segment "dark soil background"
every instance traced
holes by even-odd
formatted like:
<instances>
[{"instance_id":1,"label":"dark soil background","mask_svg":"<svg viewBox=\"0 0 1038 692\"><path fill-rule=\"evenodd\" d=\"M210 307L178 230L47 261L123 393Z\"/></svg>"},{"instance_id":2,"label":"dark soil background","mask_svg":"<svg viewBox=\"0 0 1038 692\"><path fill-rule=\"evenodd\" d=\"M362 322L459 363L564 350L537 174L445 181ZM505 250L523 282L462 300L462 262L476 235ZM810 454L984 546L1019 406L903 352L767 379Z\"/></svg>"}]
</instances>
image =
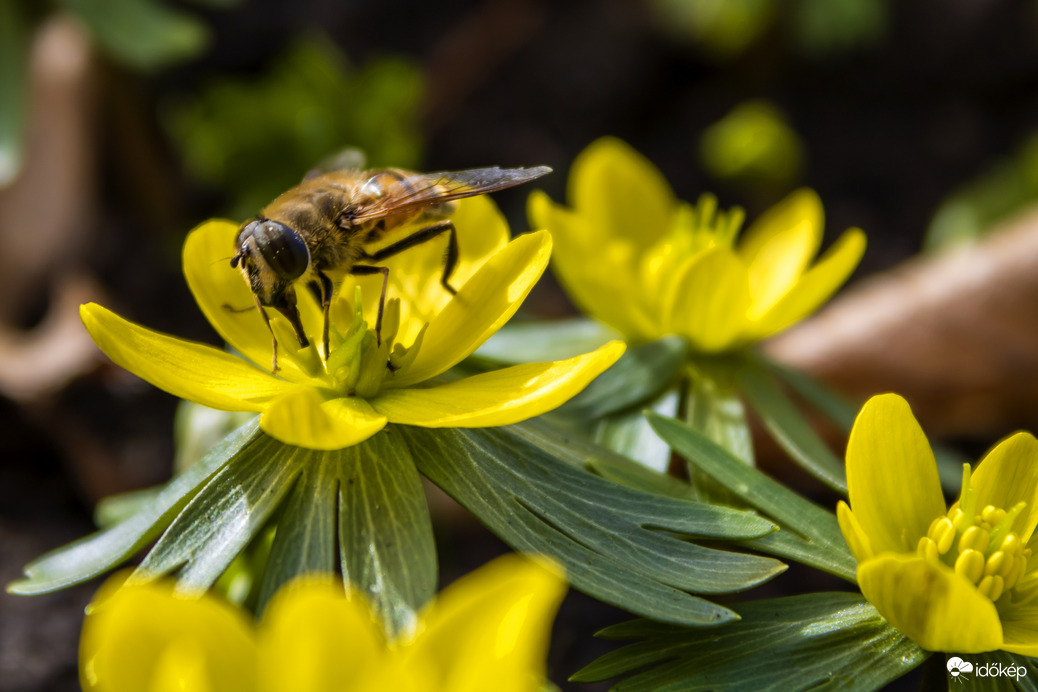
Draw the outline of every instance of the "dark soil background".
<instances>
[{"instance_id":1,"label":"dark soil background","mask_svg":"<svg viewBox=\"0 0 1038 692\"><path fill-rule=\"evenodd\" d=\"M106 69L101 92L107 106L140 119L136 130L125 128L117 117L97 119L97 234L79 259L98 279L118 312L161 330L216 343L180 277L177 248L187 228L219 211L220 195L182 177L172 145L161 136L155 113L159 97L219 74L258 71L293 35L320 27L356 63L387 53L407 56L424 69L429 83L423 121L424 170L548 164L556 169L541 185L556 199L563 198L568 165L582 148L600 135L619 135L657 164L684 200L713 189L724 205L743 204L752 220L772 199L708 177L697 164L698 135L745 99L766 97L784 109L805 145L808 161L800 182L817 190L826 206L828 238L852 225L867 230L870 246L858 275L880 271L915 253L935 208L953 190L1011 152L1038 126L1038 5L1020 0L986 2L903 0L887 3L887 29L879 41L852 51L808 58L777 27L741 56L725 61L710 59L695 43L663 34L647 4L622 0L551 2L545 0L374 1L256 0L229 12L204 13L215 33L211 49L197 60L148 78ZM92 530L92 506L104 495L164 481L171 468L173 398L110 366L100 366L52 392L0 401L0 582L16 579L27 560ZM97 583L46 596L26 598L0 594L0 692L78 690L75 656L82 611ZM610 648L590 634L628 616L572 593L557 623L551 662L552 680L567 690L566 677ZM472 569L506 548L463 513L437 501L444 582ZM529 302L530 311L547 317L573 312L548 277ZM24 301L14 320L21 329L34 326L48 310L49 293L43 287ZM495 195L518 231L525 230L525 189ZM160 184L143 200L130 161L137 155L148 161ZM798 572L775 580L767 595L803 589L807 577Z\"/></svg>"}]
</instances>

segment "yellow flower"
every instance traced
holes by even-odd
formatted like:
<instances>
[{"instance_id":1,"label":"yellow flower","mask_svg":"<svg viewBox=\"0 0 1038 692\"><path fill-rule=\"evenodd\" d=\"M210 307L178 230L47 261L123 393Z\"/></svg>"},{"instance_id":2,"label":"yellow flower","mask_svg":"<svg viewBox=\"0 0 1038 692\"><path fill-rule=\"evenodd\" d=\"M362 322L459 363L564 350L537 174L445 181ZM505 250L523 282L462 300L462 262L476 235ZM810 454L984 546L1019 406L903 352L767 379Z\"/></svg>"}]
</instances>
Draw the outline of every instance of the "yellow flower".
<instances>
[{"instance_id":1,"label":"yellow flower","mask_svg":"<svg viewBox=\"0 0 1038 692\"><path fill-rule=\"evenodd\" d=\"M389 422L427 427L485 427L512 424L551 410L572 397L620 357L625 345L615 341L593 352L564 361L521 365L430 386L422 384L465 359L512 316L545 269L551 250L551 237L544 231L523 235L509 242L507 226L491 200L478 198L463 201L454 216L461 255L451 283L460 290L453 297L439 284L444 252L440 243L426 243L389 260L390 295L380 343L361 315L374 315L382 277L345 277L332 303L331 353L325 362L320 350L322 314L315 300L301 299L299 309L311 346L300 349L287 322L276 314L270 319L281 349L277 376L256 363L270 364L272 343L269 332L255 309L250 289L228 262L238 226L228 221L210 221L193 230L184 245L184 270L198 305L222 337L248 361L212 347L161 334L128 322L97 304L84 305L80 314L94 341L114 362L176 396L218 409L262 413L260 424L264 432L287 444L326 450L342 448L370 438ZM364 300L354 300L359 287Z\"/></svg>"},{"instance_id":2,"label":"yellow flower","mask_svg":"<svg viewBox=\"0 0 1038 692\"><path fill-rule=\"evenodd\" d=\"M562 284L583 311L621 332L631 341L648 341L671 333L685 336L696 351L714 353L742 347L781 331L814 311L845 281L860 259L865 247L865 235L855 228L844 233L818 262L811 266L822 239L823 211L818 197L810 189L795 192L750 226L738 248L733 245L742 219L741 211L717 214L715 198L704 196L695 208L678 201L659 170L620 140L605 138L592 143L575 161L570 174L568 195L572 209L554 204L544 193L533 192L528 204L532 224L552 231L556 246L554 266Z\"/></svg>"},{"instance_id":3,"label":"yellow flower","mask_svg":"<svg viewBox=\"0 0 1038 692\"><path fill-rule=\"evenodd\" d=\"M103 692L326 692L360 692L390 690L472 692L491 690L514 692L539 690L546 680L545 661L552 620L566 588L563 579L552 567L514 554L502 557L450 585L422 613L415 635L388 642L365 600L355 595L347 597L335 580L308 576L279 590L257 624L249 614L211 595L196 600L176 595L171 584L157 582L120 587L121 578L110 579L95 597L84 624L80 648L80 674L83 690Z\"/></svg>"},{"instance_id":4,"label":"yellow flower","mask_svg":"<svg viewBox=\"0 0 1038 692\"><path fill-rule=\"evenodd\" d=\"M964 464L961 498L947 510L941 490L933 453L907 403L895 394L872 397L857 416L847 447L847 472L850 506L840 501L837 514L843 535L858 563L857 576L863 594L889 622L925 649L961 653L976 653L1000 649L1028 656L1038 656L1038 561L1033 557L1035 528L1038 523L1038 441L1026 432L1011 436L991 450L973 472Z\"/></svg>"}]
</instances>

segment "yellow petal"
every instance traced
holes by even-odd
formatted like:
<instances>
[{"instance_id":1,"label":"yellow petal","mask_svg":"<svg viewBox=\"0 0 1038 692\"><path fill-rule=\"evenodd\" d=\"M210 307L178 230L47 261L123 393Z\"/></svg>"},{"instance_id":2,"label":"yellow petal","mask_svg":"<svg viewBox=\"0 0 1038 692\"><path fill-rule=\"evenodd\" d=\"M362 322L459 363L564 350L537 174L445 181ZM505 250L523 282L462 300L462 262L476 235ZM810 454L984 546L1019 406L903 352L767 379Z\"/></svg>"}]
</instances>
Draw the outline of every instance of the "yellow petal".
<instances>
[{"instance_id":1,"label":"yellow petal","mask_svg":"<svg viewBox=\"0 0 1038 692\"><path fill-rule=\"evenodd\" d=\"M847 544L856 562L860 563L874 556L870 539L864 531L848 505L841 500L837 506L837 515L839 526Z\"/></svg>"},{"instance_id":2,"label":"yellow petal","mask_svg":"<svg viewBox=\"0 0 1038 692\"><path fill-rule=\"evenodd\" d=\"M355 597L348 600L342 591L342 585L311 576L289 584L278 591L264 612L259 635L259 676L261 692L342 692L379 689L375 684L379 681L381 668L393 665L381 630L363 599Z\"/></svg>"},{"instance_id":3,"label":"yellow petal","mask_svg":"<svg viewBox=\"0 0 1038 692\"><path fill-rule=\"evenodd\" d=\"M822 204L816 193L808 188L803 188L795 191L769 209L762 215L746 230L740 243L740 253L748 263L753 262L758 253L776 236L784 233L792 228L803 226L810 229L808 236L813 238L813 247L805 248L808 262L817 251L821 241L824 224L824 212Z\"/></svg>"},{"instance_id":4,"label":"yellow petal","mask_svg":"<svg viewBox=\"0 0 1038 692\"><path fill-rule=\"evenodd\" d=\"M197 600L174 596L170 584L155 582L119 588L125 574L111 578L98 593L85 620L80 645L80 676L83 689L104 692L135 692L171 689L170 684L178 681L157 678L174 673L185 684L194 684L180 689L203 689L247 692L256 688L256 649L250 622L241 612L214 597L204 597Z\"/></svg>"},{"instance_id":5,"label":"yellow petal","mask_svg":"<svg viewBox=\"0 0 1038 692\"><path fill-rule=\"evenodd\" d=\"M660 171L647 159L619 139L607 137L594 141L578 155L572 166L568 181L568 200L580 216L586 219L588 229L597 239L606 240L612 237L629 238L643 249L652 245L670 230L676 203L672 190Z\"/></svg>"},{"instance_id":6,"label":"yellow petal","mask_svg":"<svg viewBox=\"0 0 1038 692\"><path fill-rule=\"evenodd\" d=\"M424 381L445 371L472 353L513 315L544 271L551 252L551 237L547 232L541 231L520 236L490 258L430 322L415 361L386 380L386 386L403 387Z\"/></svg>"},{"instance_id":7,"label":"yellow petal","mask_svg":"<svg viewBox=\"0 0 1038 692\"><path fill-rule=\"evenodd\" d=\"M586 314L610 326L630 338L649 338L658 332L658 328L637 303L638 289L634 272L636 261L634 244L622 239L614 240L605 235L597 238L586 218L553 203L545 193L536 190L528 199L528 213L533 227L548 229L552 234L554 247L552 258L554 271L571 299Z\"/></svg>"},{"instance_id":8,"label":"yellow petal","mask_svg":"<svg viewBox=\"0 0 1038 692\"><path fill-rule=\"evenodd\" d=\"M1023 607L1005 607L1001 609L1003 633L1003 643L999 648L1010 652L1032 657L1038 656L1038 606L1032 605Z\"/></svg>"},{"instance_id":9,"label":"yellow petal","mask_svg":"<svg viewBox=\"0 0 1038 692\"><path fill-rule=\"evenodd\" d=\"M234 243L239 229L236 224L222 219L204 223L189 233L183 249L183 269L190 289L203 313L223 339L236 350L261 367L269 367L272 359L272 342L270 333L256 307L254 296L239 270L230 267L230 260L235 252ZM295 353L300 350L294 333L284 318L270 308L267 312L278 339L281 374L288 379L298 381L307 377L307 369L299 363ZM301 285L297 290L297 302L306 333L319 336L323 327L323 314L308 292Z\"/></svg>"},{"instance_id":10,"label":"yellow petal","mask_svg":"<svg viewBox=\"0 0 1038 692\"><path fill-rule=\"evenodd\" d=\"M841 236L817 263L801 276L798 282L751 327L755 339L763 338L779 332L814 312L844 283L857 266L865 250L866 240L864 233L857 229L850 229Z\"/></svg>"},{"instance_id":11,"label":"yellow petal","mask_svg":"<svg viewBox=\"0 0 1038 692\"><path fill-rule=\"evenodd\" d=\"M664 315L665 331L686 336L697 350L715 353L730 346L739 338L747 323L747 312L750 301L748 275L745 265L730 249L718 246L702 252L689 260L679 272L672 286Z\"/></svg>"},{"instance_id":12,"label":"yellow petal","mask_svg":"<svg viewBox=\"0 0 1038 692\"><path fill-rule=\"evenodd\" d=\"M426 627L403 655L432 663L436 682L435 689L457 692L524 692L540 689L545 680L545 661L552 622L565 591L565 583L559 571L547 564L512 554L501 558L458 580L441 593L425 616Z\"/></svg>"},{"instance_id":13,"label":"yellow petal","mask_svg":"<svg viewBox=\"0 0 1038 692\"><path fill-rule=\"evenodd\" d=\"M862 593L891 624L922 647L929 650L962 653L977 653L999 649L1002 643L1002 629L995 605L980 593L971 582L944 565L930 562L924 558L913 556L885 555L859 564L857 574Z\"/></svg>"},{"instance_id":14,"label":"yellow petal","mask_svg":"<svg viewBox=\"0 0 1038 692\"><path fill-rule=\"evenodd\" d=\"M265 410L260 420L260 427L269 435L286 444L317 450L334 450L350 446L366 440L382 429L387 421L385 417L375 412L365 400L354 397L338 397L323 401L314 389L300 388L279 398Z\"/></svg>"},{"instance_id":15,"label":"yellow petal","mask_svg":"<svg viewBox=\"0 0 1038 692\"><path fill-rule=\"evenodd\" d=\"M221 410L258 412L269 402L286 391L291 385L233 355L209 346L152 331L128 321L97 304L88 304L81 307L81 318L92 339L114 362L154 385L181 398Z\"/></svg>"},{"instance_id":16,"label":"yellow petal","mask_svg":"<svg viewBox=\"0 0 1038 692\"><path fill-rule=\"evenodd\" d=\"M591 381L614 363L625 351L623 342L613 341L590 353L563 361L518 365L472 376L446 384L423 389L389 390L379 394L370 404L391 422L426 427L487 427L513 424L553 410L583 390Z\"/></svg>"},{"instance_id":17,"label":"yellow petal","mask_svg":"<svg viewBox=\"0 0 1038 692\"><path fill-rule=\"evenodd\" d=\"M857 416L848 441L846 464L850 505L862 529L869 538L875 553L914 551L919 538L926 535L931 522L946 511L933 453L907 402L895 393L871 397Z\"/></svg>"},{"instance_id":18,"label":"yellow petal","mask_svg":"<svg viewBox=\"0 0 1038 692\"><path fill-rule=\"evenodd\" d=\"M752 300L751 319L756 319L779 301L795 284L816 254L822 237L822 207L817 195L807 189L793 194L763 216L748 232L747 242L740 247L740 254L748 267Z\"/></svg>"},{"instance_id":19,"label":"yellow petal","mask_svg":"<svg viewBox=\"0 0 1038 692\"><path fill-rule=\"evenodd\" d=\"M971 486L976 492L978 509L991 505L1008 510L1021 501L1027 503L1022 520L1024 528L1020 536L1024 542L1028 541L1038 521L1038 441L1030 433L1017 433L1001 442L989 452L971 475Z\"/></svg>"}]
</instances>

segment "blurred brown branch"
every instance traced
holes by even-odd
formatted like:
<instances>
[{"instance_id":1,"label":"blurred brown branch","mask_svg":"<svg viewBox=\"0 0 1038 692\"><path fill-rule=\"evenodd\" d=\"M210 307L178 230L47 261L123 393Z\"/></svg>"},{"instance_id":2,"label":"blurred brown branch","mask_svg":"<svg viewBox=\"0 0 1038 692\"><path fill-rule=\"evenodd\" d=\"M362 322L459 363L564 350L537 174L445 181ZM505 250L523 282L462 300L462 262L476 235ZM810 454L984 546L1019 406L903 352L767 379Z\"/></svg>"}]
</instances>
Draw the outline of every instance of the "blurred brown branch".
<instances>
[{"instance_id":1,"label":"blurred brown branch","mask_svg":"<svg viewBox=\"0 0 1038 692\"><path fill-rule=\"evenodd\" d=\"M1034 207L999 228L978 243L911 260L889 272L871 278L843 294L813 318L771 341L766 351L777 360L807 372L859 401L879 392L893 391L906 396L929 435L998 436L1018 427L1038 430L1038 207Z\"/></svg>"}]
</instances>

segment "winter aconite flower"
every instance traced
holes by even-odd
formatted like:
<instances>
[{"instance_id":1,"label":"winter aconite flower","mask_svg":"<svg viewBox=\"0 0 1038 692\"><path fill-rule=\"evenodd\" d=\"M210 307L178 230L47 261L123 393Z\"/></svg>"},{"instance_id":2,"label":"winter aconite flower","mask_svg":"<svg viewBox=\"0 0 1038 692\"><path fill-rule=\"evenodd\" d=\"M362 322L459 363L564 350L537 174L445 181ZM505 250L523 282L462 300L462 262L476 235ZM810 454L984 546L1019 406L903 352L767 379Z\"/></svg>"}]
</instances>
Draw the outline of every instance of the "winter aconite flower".
<instances>
[{"instance_id":1,"label":"winter aconite flower","mask_svg":"<svg viewBox=\"0 0 1038 692\"><path fill-rule=\"evenodd\" d=\"M742 347L781 331L814 311L844 282L860 260L865 244L864 234L855 228L844 233L821 259L812 265L822 239L823 211L818 197L808 189L795 192L750 226L738 246L735 242L743 216L739 210L718 214L715 198L704 196L695 207L678 201L666 181L654 166L621 141L607 137L594 142L575 160L570 174L568 194L570 209L553 203L544 193L533 192L528 209L534 226L551 230L557 247L554 256L556 273L573 299L584 311L635 341L649 341L671 333L684 336L696 351L714 353Z\"/></svg>"},{"instance_id":2,"label":"winter aconite flower","mask_svg":"<svg viewBox=\"0 0 1038 692\"><path fill-rule=\"evenodd\" d=\"M463 201L454 216L461 255L451 281L459 291L453 296L439 284L443 263L443 244L428 242L389 260L390 298L380 336L370 329L381 287L381 276L346 278L336 292L331 309L331 353L325 361L319 348L322 319L319 305L306 297L298 305L312 346L300 349L287 322L275 315L271 320L281 348L278 373L269 372L272 345L269 332L253 306L253 295L229 261L238 226L228 221L211 221L192 231L184 246L184 267L193 295L216 330L244 359L218 349L154 332L129 322L98 305L84 305L81 317L94 340L112 360L153 384L180 397L218 409L262 413L260 425L267 434L287 444L322 450L343 448L370 438L389 422L427 427L485 427L511 424L551 410L574 395L618 358L625 347L617 342L566 361L520 365L449 382L426 384L468 356L511 317L545 269L551 249L551 237L541 230L509 241L507 226L492 202L483 197Z\"/></svg>"},{"instance_id":3,"label":"winter aconite flower","mask_svg":"<svg viewBox=\"0 0 1038 692\"><path fill-rule=\"evenodd\" d=\"M191 600L174 595L171 584L157 582L123 587L111 581L96 596L85 622L80 651L82 689L103 692L164 692L183 689L195 692L372 692L395 689L422 692L539 691L545 683L545 659L552 620L565 590L564 582L554 569L517 555L508 555L453 583L420 613L418 632L404 639L388 640L362 597L345 597L340 583L311 576L282 587L256 623L248 613L211 596Z\"/></svg>"},{"instance_id":4,"label":"winter aconite flower","mask_svg":"<svg viewBox=\"0 0 1038 692\"><path fill-rule=\"evenodd\" d=\"M857 577L863 594L889 622L925 649L962 653L976 653L1000 649L1029 656L1038 655L1038 561L1033 557L1035 528L1038 523L1038 441L1028 433L1018 433L995 446L972 472L964 465L961 496L949 509L945 506L933 453L906 401L894 394L872 397L857 417L847 446L847 472L850 506L842 502L837 507L841 530L858 564Z\"/></svg>"}]
</instances>

